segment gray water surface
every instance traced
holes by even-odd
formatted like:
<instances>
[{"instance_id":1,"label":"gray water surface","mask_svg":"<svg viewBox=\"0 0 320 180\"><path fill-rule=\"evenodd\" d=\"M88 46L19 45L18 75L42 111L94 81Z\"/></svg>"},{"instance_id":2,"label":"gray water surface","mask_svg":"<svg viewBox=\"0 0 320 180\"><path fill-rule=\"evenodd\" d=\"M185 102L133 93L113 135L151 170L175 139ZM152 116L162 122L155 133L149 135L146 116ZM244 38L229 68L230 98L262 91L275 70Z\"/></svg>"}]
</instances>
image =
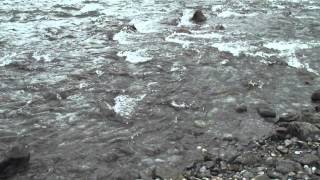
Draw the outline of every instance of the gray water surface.
<instances>
[{"instance_id":1,"label":"gray water surface","mask_svg":"<svg viewBox=\"0 0 320 180\"><path fill-rule=\"evenodd\" d=\"M25 0L1 0L0 5L0 141L2 151L15 141L28 144L32 152L31 164L28 172L17 176L12 179L88 179L99 176L103 179L114 179L127 177L132 180L142 173L159 166L180 170L196 158L198 151L223 152L231 147L235 150L245 148L249 141L268 136L273 129L273 124L259 117L255 108L261 104L268 104L280 113L290 109L299 109L310 104L310 93L320 88L320 0L203 0L199 1L147 0L132 1L122 0L44 0L31 1ZM200 8L208 18L206 23L199 25L189 21L194 11ZM237 104L247 103L249 113L237 114L234 110ZM223 137L234 136L237 141L234 145L224 141ZM128 25L135 25L137 32L128 31ZM223 25L226 30L216 30L216 25Z\"/></svg>"}]
</instances>

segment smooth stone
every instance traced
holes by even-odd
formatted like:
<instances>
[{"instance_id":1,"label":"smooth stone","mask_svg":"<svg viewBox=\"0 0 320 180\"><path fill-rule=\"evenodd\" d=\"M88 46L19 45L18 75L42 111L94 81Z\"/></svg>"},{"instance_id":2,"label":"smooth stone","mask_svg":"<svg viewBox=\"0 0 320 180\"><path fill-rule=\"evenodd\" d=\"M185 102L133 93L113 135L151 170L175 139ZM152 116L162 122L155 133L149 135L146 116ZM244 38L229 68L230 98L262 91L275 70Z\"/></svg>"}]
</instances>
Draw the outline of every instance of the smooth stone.
<instances>
[{"instance_id":1,"label":"smooth stone","mask_svg":"<svg viewBox=\"0 0 320 180\"><path fill-rule=\"evenodd\" d=\"M258 113L261 117L266 118L275 118L276 116L276 112L274 110L267 106L260 106L262 107L258 107L257 110Z\"/></svg>"}]
</instances>

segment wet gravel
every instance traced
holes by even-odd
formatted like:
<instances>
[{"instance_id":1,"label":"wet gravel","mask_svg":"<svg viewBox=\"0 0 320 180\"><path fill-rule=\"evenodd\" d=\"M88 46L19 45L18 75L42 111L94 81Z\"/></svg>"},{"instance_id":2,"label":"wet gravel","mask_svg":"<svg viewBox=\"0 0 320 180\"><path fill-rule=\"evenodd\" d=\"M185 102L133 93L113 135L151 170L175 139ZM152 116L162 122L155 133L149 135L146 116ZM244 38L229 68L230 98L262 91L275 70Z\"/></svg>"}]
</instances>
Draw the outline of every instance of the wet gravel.
<instances>
[{"instance_id":1,"label":"wet gravel","mask_svg":"<svg viewBox=\"0 0 320 180\"><path fill-rule=\"evenodd\" d=\"M14 144L27 144L31 156L27 170L14 174L10 179L125 179L226 179L230 178L283 179L319 179L319 114L320 62L320 2L310 0L257 0L253 1L219 0L215 1L205 0L194 2L163 0L126 1L122 0L101 1L77 0L68 1L62 0L44 1L4 0L0 2L0 149L3 154ZM193 15L197 10L201 10L203 17L197 20Z\"/></svg>"}]
</instances>

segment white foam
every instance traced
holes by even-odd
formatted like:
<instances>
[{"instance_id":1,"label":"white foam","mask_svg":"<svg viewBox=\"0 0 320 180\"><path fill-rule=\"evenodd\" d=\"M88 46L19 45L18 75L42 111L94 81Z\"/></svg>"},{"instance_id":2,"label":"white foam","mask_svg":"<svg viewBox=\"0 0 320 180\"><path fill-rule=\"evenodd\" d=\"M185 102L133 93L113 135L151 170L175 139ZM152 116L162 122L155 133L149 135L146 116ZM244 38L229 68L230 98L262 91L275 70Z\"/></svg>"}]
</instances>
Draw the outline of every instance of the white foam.
<instances>
[{"instance_id":1,"label":"white foam","mask_svg":"<svg viewBox=\"0 0 320 180\"><path fill-rule=\"evenodd\" d=\"M142 95L138 97L134 98L131 97L127 95L120 95L116 97L115 96L114 102L115 100L115 104L113 108L116 113L123 117L128 117L133 113L136 106L138 102L142 100L146 95Z\"/></svg>"},{"instance_id":2,"label":"white foam","mask_svg":"<svg viewBox=\"0 0 320 180\"><path fill-rule=\"evenodd\" d=\"M87 4L83 7L81 8L80 12L83 13L94 11L98 11L104 9L105 9L102 5L94 3L91 3Z\"/></svg>"},{"instance_id":3,"label":"white foam","mask_svg":"<svg viewBox=\"0 0 320 180\"><path fill-rule=\"evenodd\" d=\"M165 41L174 43L181 44L183 48L188 48L192 42L191 41L179 39L179 37L177 37L177 34L179 33L174 33L165 38Z\"/></svg>"},{"instance_id":4,"label":"white foam","mask_svg":"<svg viewBox=\"0 0 320 180\"><path fill-rule=\"evenodd\" d=\"M217 16L222 18L237 17L253 17L258 15L258 13L241 14L239 13L227 10L228 11L224 11L218 14Z\"/></svg>"},{"instance_id":5,"label":"white foam","mask_svg":"<svg viewBox=\"0 0 320 180\"><path fill-rule=\"evenodd\" d=\"M184 33L178 33L176 34L190 37L195 38L210 39L221 39L223 36L220 34L213 32L210 33L198 31L192 31L191 30L192 34Z\"/></svg>"},{"instance_id":6,"label":"white foam","mask_svg":"<svg viewBox=\"0 0 320 180\"><path fill-rule=\"evenodd\" d=\"M211 10L215 12L217 11L221 11L222 10L224 6L222 5L215 5L213 6L212 6Z\"/></svg>"},{"instance_id":7,"label":"white foam","mask_svg":"<svg viewBox=\"0 0 320 180\"><path fill-rule=\"evenodd\" d=\"M48 54L41 54L37 52L33 54L32 57L38 61L51 62L54 58L54 57Z\"/></svg>"},{"instance_id":8,"label":"white foam","mask_svg":"<svg viewBox=\"0 0 320 180\"><path fill-rule=\"evenodd\" d=\"M119 31L121 32L116 33L113 38L113 40L118 41L119 44L130 44L133 43L129 40L128 39L129 33L128 33L124 31Z\"/></svg>"},{"instance_id":9,"label":"white foam","mask_svg":"<svg viewBox=\"0 0 320 180\"><path fill-rule=\"evenodd\" d=\"M232 53L234 56L238 56L242 53L245 53L253 51L257 48L252 46L251 46L244 42L243 42L239 41L241 42L236 42L220 43L216 43L212 44L212 47L218 48L219 51L223 51Z\"/></svg>"},{"instance_id":10,"label":"white foam","mask_svg":"<svg viewBox=\"0 0 320 180\"><path fill-rule=\"evenodd\" d=\"M192 17L194 12L195 11L191 9L187 9L183 11L183 16L182 16L178 25L178 27L186 26L190 26L193 25L191 21L190 20Z\"/></svg>"},{"instance_id":11,"label":"white foam","mask_svg":"<svg viewBox=\"0 0 320 180\"><path fill-rule=\"evenodd\" d=\"M320 45L320 43L311 42L309 43L303 43L299 41L293 41L289 42L281 41L273 41L275 42L271 42L264 44L264 48L265 47L269 49L272 49L280 51L279 56L288 58L287 62L289 66L297 68L304 68L311 72L318 74L318 72L309 67L309 64L300 62L298 58L296 57L295 53L297 50L306 49L316 46Z\"/></svg>"},{"instance_id":12,"label":"white foam","mask_svg":"<svg viewBox=\"0 0 320 180\"><path fill-rule=\"evenodd\" d=\"M14 63L13 57L17 56L16 55L16 53L12 53L14 54L8 54L2 57L0 57L0 67L8 65L12 63L13 61Z\"/></svg>"},{"instance_id":13,"label":"white foam","mask_svg":"<svg viewBox=\"0 0 320 180\"><path fill-rule=\"evenodd\" d=\"M118 53L117 55L120 57L126 57L126 61L127 61L134 64L145 62L152 60L152 57L148 57L146 53L146 50L144 49L140 49L142 50L132 51L123 51Z\"/></svg>"},{"instance_id":14,"label":"white foam","mask_svg":"<svg viewBox=\"0 0 320 180\"><path fill-rule=\"evenodd\" d=\"M135 19L131 20L129 24L133 24L137 29L138 32L143 33L151 33L158 32L160 27L159 24L160 18L152 18L152 20Z\"/></svg>"}]
</instances>

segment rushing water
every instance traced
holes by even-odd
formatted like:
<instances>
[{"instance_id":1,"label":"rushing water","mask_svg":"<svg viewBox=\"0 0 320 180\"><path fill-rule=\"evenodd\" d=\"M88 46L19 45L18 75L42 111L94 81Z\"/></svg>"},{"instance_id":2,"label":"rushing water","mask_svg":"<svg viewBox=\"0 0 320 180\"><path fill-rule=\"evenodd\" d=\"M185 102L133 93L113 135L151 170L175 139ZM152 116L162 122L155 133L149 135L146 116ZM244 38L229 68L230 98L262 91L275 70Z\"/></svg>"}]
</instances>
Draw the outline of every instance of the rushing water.
<instances>
[{"instance_id":1,"label":"rushing water","mask_svg":"<svg viewBox=\"0 0 320 180\"><path fill-rule=\"evenodd\" d=\"M319 87L320 59L320 0L203 0L199 1L167 0L0 0L0 141L2 150L15 141L28 144L32 152L31 166L28 172L17 177L17 179L90 179L98 176L102 179L133 179L155 167L163 166L179 170L195 158L198 150L205 150L212 152L220 152L232 146L242 149L249 141L268 135L272 129L272 124L265 121L256 114L256 106L260 104L269 104L279 112L288 109L298 109L309 104L310 93ZM194 10L201 8L208 18L206 23L200 25L189 22ZM234 111L235 105L246 102L250 112L239 115ZM232 135L239 140L239 144L231 145L223 141L223 137ZM223 25L226 30L217 30L216 25ZM135 25L137 32L130 31L130 25Z\"/></svg>"}]
</instances>

